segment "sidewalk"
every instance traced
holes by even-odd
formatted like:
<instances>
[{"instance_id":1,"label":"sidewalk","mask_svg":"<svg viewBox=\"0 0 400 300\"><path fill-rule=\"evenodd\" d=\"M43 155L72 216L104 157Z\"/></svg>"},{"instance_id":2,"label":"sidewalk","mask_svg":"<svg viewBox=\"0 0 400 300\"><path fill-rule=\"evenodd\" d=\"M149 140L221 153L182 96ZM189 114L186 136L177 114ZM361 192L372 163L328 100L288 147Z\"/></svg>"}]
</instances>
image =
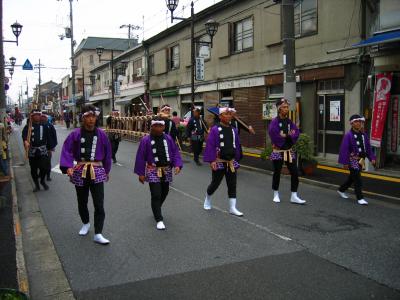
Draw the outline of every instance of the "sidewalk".
<instances>
[{"instance_id":1,"label":"sidewalk","mask_svg":"<svg viewBox=\"0 0 400 300\"><path fill-rule=\"evenodd\" d=\"M362 172L363 182L363 191L366 197L372 197L389 202L400 204L400 187L399 189L400 178L393 175L393 172L388 172L379 169L372 172ZM337 189L346 179L348 172L347 170L342 169L340 165L327 161L323 161L318 164L317 168L312 176L300 176L300 180L307 183L332 189ZM270 161L261 160L260 158L261 150L252 148L243 148L243 158L240 163L242 167L257 171L268 173L272 175L273 170ZM182 145L182 153L191 153L190 146L186 145Z\"/></svg>"},{"instance_id":2,"label":"sidewalk","mask_svg":"<svg viewBox=\"0 0 400 300\"><path fill-rule=\"evenodd\" d=\"M13 207L12 190L11 181L7 182L2 182L0 190L0 243L0 266L1 270L0 275L0 288L5 288L18 289L16 254L16 248L13 221Z\"/></svg>"},{"instance_id":3,"label":"sidewalk","mask_svg":"<svg viewBox=\"0 0 400 300\"><path fill-rule=\"evenodd\" d=\"M391 172L381 169L362 173L363 181L363 191L366 196L372 196L379 199L400 204L400 188L399 190L400 177L393 174L397 172ZM340 165L334 162L326 160L320 160L317 168L312 176L301 176L301 180L313 184L322 185L332 189L337 189L338 186L344 182L349 172L346 170L342 169ZM259 158L261 151L257 149L245 148L244 151L244 157L241 162L241 165L273 173L269 164Z\"/></svg>"},{"instance_id":4,"label":"sidewalk","mask_svg":"<svg viewBox=\"0 0 400 300\"><path fill-rule=\"evenodd\" d=\"M24 160L22 146L19 142L19 131L15 131L10 138L10 148L13 155L12 162L14 173L15 186L17 192L15 196L18 202L18 216L19 220L18 224L20 235L20 250L17 246L17 258L20 254L24 261L23 265L17 267L17 271L21 273L23 277L19 284L21 290L21 284L29 288L29 293L30 299L61 299L74 299L72 292L51 238L41 212L37 199L37 194L32 192L33 186L29 170L29 164ZM19 271L23 268L23 272Z\"/></svg>"}]
</instances>

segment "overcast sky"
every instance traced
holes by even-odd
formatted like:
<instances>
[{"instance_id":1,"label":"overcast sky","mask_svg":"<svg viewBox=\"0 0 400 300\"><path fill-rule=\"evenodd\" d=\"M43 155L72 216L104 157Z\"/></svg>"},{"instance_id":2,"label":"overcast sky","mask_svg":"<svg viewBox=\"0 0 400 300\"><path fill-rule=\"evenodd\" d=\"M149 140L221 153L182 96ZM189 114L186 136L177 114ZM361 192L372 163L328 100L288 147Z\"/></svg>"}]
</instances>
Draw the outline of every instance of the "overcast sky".
<instances>
[{"instance_id":1,"label":"overcast sky","mask_svg":"<svg viewBox=\"0 0 400 300\"><path fill-rule=\"evenodd\" d=\"M14 43L4 43L4 51L6 62L12 56L16 57L18 65L22 65L28 58L33 65L39 64L39 58L45 67L41 72L42 83L52 80L59 83L61 78L70 73L70 39L60 40L59 35L64 32L64 27L69 27L69 0L3 0L3 39L14 39L10 25L16 21L23 25L22 33L19 38L19 47ZM143 37L146 39L163 30L171 25L165 2L165 0L73 0L74 35L77 45L85 38L89 36L127 38L129 29L119 29L121 24L134 24L143 27L143 15L144 17L144 30L135 31L141 41ZM8 94L17 103L20 89L26 90L26 79L29 86L29 96L33 95L33 88L38 82L38 70L30 71L22 70L22 67L16 67ZM190 15L190 0L180 0L176 15L186 17ZM193 0L196 13L222 0ZM9 77L8 69L4 74Z\"/></svg>"}]
</instances>

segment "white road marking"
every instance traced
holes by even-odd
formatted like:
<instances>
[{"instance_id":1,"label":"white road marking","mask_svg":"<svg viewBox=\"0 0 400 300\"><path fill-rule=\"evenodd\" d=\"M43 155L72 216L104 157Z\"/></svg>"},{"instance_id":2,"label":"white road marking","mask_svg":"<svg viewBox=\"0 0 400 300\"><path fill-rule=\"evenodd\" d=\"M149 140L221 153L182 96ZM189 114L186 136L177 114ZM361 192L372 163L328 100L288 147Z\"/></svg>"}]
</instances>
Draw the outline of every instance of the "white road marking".
<instances>
[{"instance_id":1,"label":"white road marking","mask_svg":"<svg viewBox=\"0 0 400 300\"><path fill-rule=\"evenodd\" d=\"M62 171L60 169L60 165L58 164L53 168L52 167L51 171L57 173L62 174Z\"/></svg>"},{"instance_id":2,"label":"white road marking","mask_svg":"<svg viewBox=\"0 0 400 300\"><path fill-rule=\"evenodd\" d=\"M268 228L262 225L257 224L243 217L237 217L237 219L245 223L253 226L264 231L273 235L283 240L288 241L292 241L292 239L290 238L274 232ZM204 200L198 198L174 187L170 186L170 190L171 189L202 204ZM212 208L218 211L227 214L231 215L230 214L229 212L223 209L216 206L212 206Z\"/></svg>"}]
</instances>

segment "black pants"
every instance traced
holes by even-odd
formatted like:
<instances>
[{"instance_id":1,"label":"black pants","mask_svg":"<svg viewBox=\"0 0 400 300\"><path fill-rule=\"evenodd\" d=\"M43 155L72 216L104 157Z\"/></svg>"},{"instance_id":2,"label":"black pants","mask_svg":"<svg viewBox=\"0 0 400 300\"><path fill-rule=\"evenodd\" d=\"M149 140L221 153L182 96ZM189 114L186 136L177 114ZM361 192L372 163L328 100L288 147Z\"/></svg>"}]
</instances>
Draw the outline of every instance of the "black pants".
<instances>
[{"instance_id":1,"label":"black pants","mask_svg":"<svg viewBox=\"0 0 400 300\"><path fill-rule=\"evenodd\" d=\"M36 186L40 185L39 184L39 178L41 182L44 182L45 177L47 172L48 164L48 157L42 156L44 157L30 158L29 157L29 162L31 170L31 176Z\"/></svg>"},{"instance_id":2,"label":"black pants","mask_svg":"<svg viewBox=\"0 0 400 300\"><path fill-rule=\"evenodd\" d=\"M298 186L299 185L298 172L296 161L297 160L293 160L292 163L286 162L286 164L288 168L291 175L291 191L293 192L297 192ZM283 164L284 160L273 160L274 171L273 175L272 188L274 191L278 191L280 182L281 171Z\"/></svg>"},{"instance_id":3,"label":"black pants","mask_svg":"<svg viewBox=\"0 0 400 300\"><path fill-rule=\"evenodd\" d=\"M354 181L354 188L357 199L358 200L363 199L364 197L362 193L362 188L361 171L357 169L353 169L351 168L349 169L350 173L349 176L345 183L342 184L339 189L340 192L345 192L353 183Z\"/></svg>"},{"instance_id":4,"label":"black pants","mask_svg":"<svg viewBox=\"0 0 400 300\"><path fill-rule=\"evenodd\" d=\"M191 143L192 151L194 155L194 160L195 162L199 162L199 155L201 154L203 145L203 140L192 140Z\"/></svg>"},{"instance_id":5,"label":"black pants","mask_svg":"<svg viewBox=\"0 0 400 300\"><path fill-rule=\"evenodd\" d=\"M158 222L163 220L163 218L161 208L169 192L169 182L165 182L163 181L159 183L149 183L150 190L151 194L151 205L154 217L157 223Z\"/></svg>"},{"instance_id":6,"label":"black pants","mask_svg":"<svg viewBox=\"0 0 400 300\"><path fill-rule=\"evenodd\" d=\"M83 186L75 186L77 195L78 205L79 214L83 223L85 224L89 223L89 212L88 207L89 189L93 198L94 212L94 222L95 234L99 234L102 233L104 222L105 217L104 204L104 183L98 183L96 184L92 183L88 183Z\"/></svg>"},{"instance_id":7,"label":"black pants","mask_svg":"<svg viewBox=\"0 0 400 300\"><path fill-rule=\"evenodd\" d=\"M115 160L116 160L116 154L118 150L120 141L118 140L111 139L113 140L111 140L112 154L112 159Z\"/></svg>"},{"instance_id":8,"label":"black pants","mask_svg":"<svg viewBox=\"0 0 400 300\"><path fill-rule=\"evenodd\" d=\"M52 156L51 151L48 158L47 166L47 170L46 172L47 178L50 178L51 170L51 160Z\"/></svg>"},{"instance_id":9,"label":"black pants","mask_svg":"<svg viewBox=\"0 0 400 300\"><path fill-rule=\"evenodd\" d=\"M226 182L228 190L228 197L231 198L236 198L236 192L237 176L237 172L232 172L226 164L224 162L224 169L214 171L213 169L212 174L212 180L210 184L207 189L207 194L211 196L217 189L219 186L225 174L225 176Z\"/></svg>"}]
</instances>

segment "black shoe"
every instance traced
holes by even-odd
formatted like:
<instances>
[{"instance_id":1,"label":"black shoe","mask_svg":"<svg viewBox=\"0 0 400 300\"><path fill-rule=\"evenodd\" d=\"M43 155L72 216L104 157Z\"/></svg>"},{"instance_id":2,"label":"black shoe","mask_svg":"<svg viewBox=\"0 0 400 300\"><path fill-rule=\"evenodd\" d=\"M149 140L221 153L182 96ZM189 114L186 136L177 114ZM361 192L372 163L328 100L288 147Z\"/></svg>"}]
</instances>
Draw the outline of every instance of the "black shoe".
<instances>
[{"instance_id":1,"label":"black shoe","mask_svg":"<svg viewBox=\"0 0 400 300\"><path fill-rule=\"evenodd\" d=\"M34 187L33 192L37 192L40 191L40 186L39 185L35 185L35 189Z\"/></svg>"},{"instance_id":2,"label":"black shoe","mask_svg":"<svg viewBox=\"0 0 400 300\"><path fill-rule=\"evenodd\" d=\"M53 180L49 177L47 177L47 181L51 181Z\"/></svg>"},{"instance_id":3,"label":"black shoe","mask_svg":"<svg viewBox=\"0 0 400 300\"><path fill-rule=\"evenodd\" d=\"M113 159L113 162L114 164L118 162L117 161L116 159Z\"/></svg>"},{"instance_id":4,"label":"black shoe","mask_svg":"<svg viewBox=\"0 0 400 300\"><path fill-rule=\"evenodd\" d=\"M48 190L49 188L49 186L43 181L41 181L41 184L45 190Z\"/></svg>"}]
</instances>

